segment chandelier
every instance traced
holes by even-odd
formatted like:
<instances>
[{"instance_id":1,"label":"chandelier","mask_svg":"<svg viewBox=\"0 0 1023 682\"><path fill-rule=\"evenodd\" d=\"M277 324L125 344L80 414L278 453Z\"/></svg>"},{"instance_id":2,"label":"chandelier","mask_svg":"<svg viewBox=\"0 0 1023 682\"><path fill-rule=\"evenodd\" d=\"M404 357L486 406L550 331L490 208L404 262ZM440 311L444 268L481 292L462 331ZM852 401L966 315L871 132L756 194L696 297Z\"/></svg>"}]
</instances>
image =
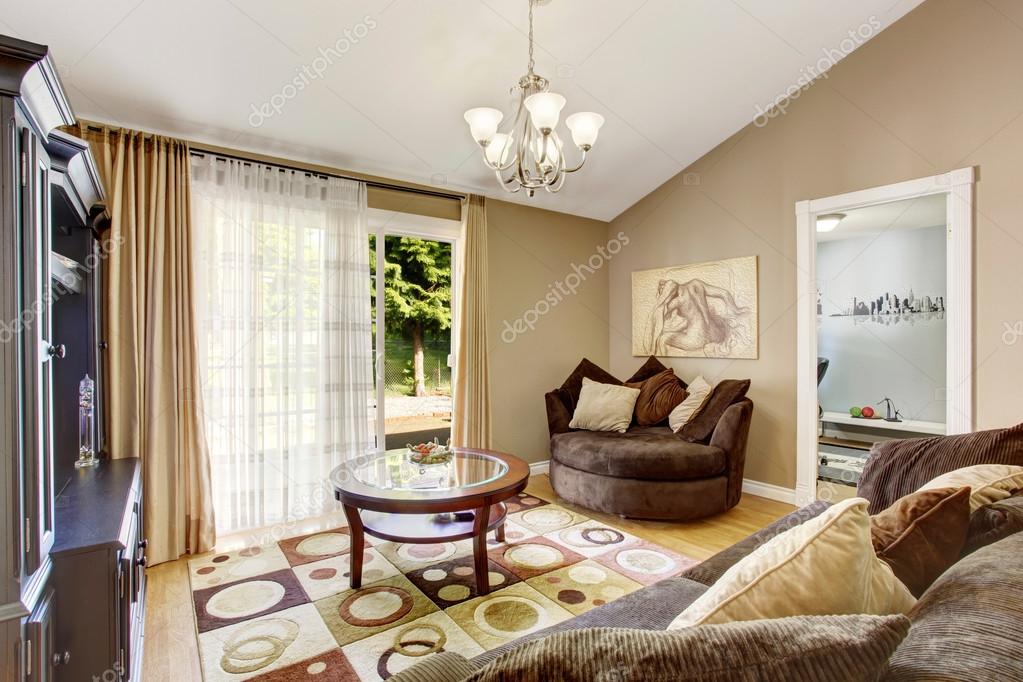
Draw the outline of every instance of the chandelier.
<instances>
[{"instance_id":1,"label":"chandelier","mask_svg":"<svg viewBox=\"0 0 1023 682\"><path fill-rule=\"evenodd\" d=\"M565 120L575 146L582 152L578 165L570 166L564 152L563 143L556 129L566 100L562 95L549 91L550 84L547 79L534 73L533 9L535 4L545 4L550 0L526 0L529 4L529 47L527 72L510 91L519 94L518 111L512 125L503 132L498 131L504 115L500 110L487 107L471 108L463 114L474 139L481 148L484 162L494 172L502 187L511 194L524 190L531 198L540 187L551 193L560 191L568 174L578 171L585 163L586 155L595 143L604 118L597 113L581 112L570 115Z\"/></svg>"}]
</instances>

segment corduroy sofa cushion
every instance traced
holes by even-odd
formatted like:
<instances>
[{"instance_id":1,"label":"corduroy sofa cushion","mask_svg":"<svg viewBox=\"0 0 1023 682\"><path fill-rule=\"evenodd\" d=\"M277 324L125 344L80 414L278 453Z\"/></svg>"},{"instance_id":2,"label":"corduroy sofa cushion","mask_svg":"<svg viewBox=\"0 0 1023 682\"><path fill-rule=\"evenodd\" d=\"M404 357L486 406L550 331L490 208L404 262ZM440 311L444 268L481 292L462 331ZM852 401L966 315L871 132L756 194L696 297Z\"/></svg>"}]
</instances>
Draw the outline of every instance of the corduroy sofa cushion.
<instances>
[{"instance_id":1,"label":"corduroy sofa cushion","mask_svg":"<svg viewBox=\"0 0 1023 682\"><path fill-rule=\"evenodd\" d=\"M960 468L980 464L998 464L1023 465L1023 423L1010 428L981 431L961 435L884 441L873 446L858 486L857 495L870 500L870 513L876 513L888 507L898 499L916 490L936 477Z\"/></svg>"},{"instance_id":2,"label":"corduroy sofa cushion","mask_svg":"<svg viewBox=\"0 0 1023 682\"><path fill-rule=\"evenodd\" d=\"M984 548L963 559L941 576L921 598L909 614L912 625L909 635L892 657L888 674L884 679L893 682L921 682L925 680L988 681L1017 681L1023 679L1023 573L1020 567L1023 554L1023 533L1017 533Z\"/></svg>"},{"instance_id":3,"label":"corduroy sofa cushion","mask_svg":"<svg viewBox=\"0 0 1023 682\"><path fill-rule=\"evenodd\" d=\"M412 666L388 678L390 682L460 682L476 672L477 667L460 655L453 652L442 651L425 658Z\"/></svg>"},{"instance_id":4,"label":"corduroy sofa cushion","mask_svg":"<svg viewBox=\"0 0 1023 682\"><path fill-rule=\"evenodd\" d=\"M669 632L597 628L559 633L517 647L475 673L466 682L593 682L599 680L655 680L719 682L762 680L801 682L842 680L846 682L874 681L910 627L905 616L849 616L802 617L700 626Z\"/></svg>"}]
</instances>

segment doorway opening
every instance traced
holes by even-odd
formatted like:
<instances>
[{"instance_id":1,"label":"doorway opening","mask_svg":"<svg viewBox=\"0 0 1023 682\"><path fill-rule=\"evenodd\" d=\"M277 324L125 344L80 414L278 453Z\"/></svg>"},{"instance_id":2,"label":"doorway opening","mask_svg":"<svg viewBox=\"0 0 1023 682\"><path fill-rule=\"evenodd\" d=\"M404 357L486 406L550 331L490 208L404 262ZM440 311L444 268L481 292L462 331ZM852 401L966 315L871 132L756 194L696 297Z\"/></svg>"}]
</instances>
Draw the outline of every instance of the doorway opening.
<instances>
[{"instance_id":1,"label":"doorway opening","mask_svg":"<svg viewBox=\"0 0 1023 682\"><path fill-rule=\"evenodd\" d=\"M852 496L873 442L891 439L966 432L972 429L972 294L973 168L945 174L796 204L799 286L798 338L797 505L820 498L831 500Z\"/></svg>"},{"instance_id":2,"label":"doorway opening","mask_svg":"<svg viewBox=\"0 0 1023 682\"><path fill-rule=\"evenodd\" d=\"M452 420L452 369L454 365L453 337L460 222L371 208L369 218L372 280L370 290L374 329L375 382L370 401L378 450L389 450L435 439L444 444L450 437Z\"/></svg>"}]
</instances>

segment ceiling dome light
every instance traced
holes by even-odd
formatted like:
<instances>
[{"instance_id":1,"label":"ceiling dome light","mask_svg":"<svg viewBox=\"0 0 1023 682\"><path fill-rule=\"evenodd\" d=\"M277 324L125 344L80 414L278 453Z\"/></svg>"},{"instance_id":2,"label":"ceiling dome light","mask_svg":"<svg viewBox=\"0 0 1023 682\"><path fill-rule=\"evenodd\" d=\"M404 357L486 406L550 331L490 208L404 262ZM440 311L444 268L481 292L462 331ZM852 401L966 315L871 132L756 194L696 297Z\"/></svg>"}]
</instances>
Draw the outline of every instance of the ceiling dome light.
<instances>
[{"instance_id":1,"label":"ceiling dome light","mask_svg":"<svg viewBox=\"0 0 1023 682\"><path fill-rule=\"evenodd\" d=\"M588 150L595 144L600 129L606 120L600 114L589 112L580 112L567 116L565 123L572 133L573 142L581 149Z\"/></svg>"},{"instance_id":2,"label":"ceiling dome light","mask_svg":"<svg viewBox=\"0 0 1023 682\"><path fill-rule=\"evenodd\" d=\"M838 213L819 215L816 220L816 231L820 233L830 232L835 229L838 225L847 215L840 213Z\"/></svg>"},{"instance_id":3,"label":"ceiling dome light","mask_svg":"<svg viewBox=\"0 0 1023 682\"><path fill-rule=\"evenodd\" d=\"M524 101L524 105L529 112L534 126L539 130L547 134L557 126L561 112L567 101L562 95L548 92L544 92L529 96Z\"/></svg>"},{"instance_id":4,"label":"ceiling dome light","mask_svg":"<svg viewBox=\"0 0 1023 682\"><path fill-rule=\"evenodd\" d=\"M478 144L483 145L489 142L496 133L499 125L504 116L502 112L494 108L482 107L466 110L464 117L465 121L469 124L471 133L474 139Z\"/></svg>"}]
</instances>

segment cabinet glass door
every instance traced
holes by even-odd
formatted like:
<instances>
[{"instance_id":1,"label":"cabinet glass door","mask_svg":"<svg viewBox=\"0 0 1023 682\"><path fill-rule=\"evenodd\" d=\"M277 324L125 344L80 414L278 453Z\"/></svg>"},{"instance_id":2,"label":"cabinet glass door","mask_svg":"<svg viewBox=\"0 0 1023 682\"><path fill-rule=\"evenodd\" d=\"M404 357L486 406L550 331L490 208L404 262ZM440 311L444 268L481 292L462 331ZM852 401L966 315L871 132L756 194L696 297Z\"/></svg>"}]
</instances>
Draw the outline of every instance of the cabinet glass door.
<instances>
[{"instance_id":1,"label":"cabinet glass door","mask_svg":"<svg viewBox=\"0 0 1023 682\"><path fill-rule=\"evenodd\" d=\"M50 307L52 299L49 259L50 245L49 159L40 140L27 126L21 132L22 172L22 239L23 249L21 314L22 318L22 349L24 360L23 462L24 470L24 574L31 575L37 570L53 543L54 529L51 404L52 400L52 359L62 353L51 345L51 322Z\"/></svg>"}]
</instances>

